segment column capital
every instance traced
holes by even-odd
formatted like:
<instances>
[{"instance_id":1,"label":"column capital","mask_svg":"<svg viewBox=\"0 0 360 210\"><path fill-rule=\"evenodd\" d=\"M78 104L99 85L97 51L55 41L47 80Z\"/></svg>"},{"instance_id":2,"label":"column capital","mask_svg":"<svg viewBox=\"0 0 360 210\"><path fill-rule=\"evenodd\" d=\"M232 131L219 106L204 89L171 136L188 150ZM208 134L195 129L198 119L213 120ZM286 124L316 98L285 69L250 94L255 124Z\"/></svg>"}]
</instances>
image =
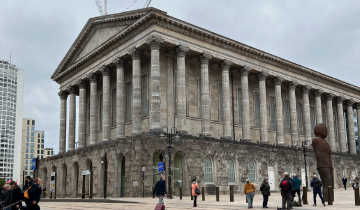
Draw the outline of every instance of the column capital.
<instances>
[{"instance_id":1,"label":"column capital","mask_svg":"<svg viewBox=\"0 0 360 210\"><path fill-rule=\"evenodd\" d=\"M79 89L85 89L86 87L87 82L84 80L81 79L76 82L76 83L79 87Z\"/></svg>"},{"instance_id":2,"label":"column capital","mask_svg":"<svg viewBox=\"0 0 360 210\"><path fill-rule=\"evenodd\" d=\"M316 89L318 90L315 90L315 96L317 97L321 97L321 95L322 95L324 91L320 89Z\"/></svg>"},{"instance_id":3,"label":"column capital","mask_svg":"<svg viewBox=\"0 0 360 210\"><path fill-rule=\"evenodd\" d=\"M360 111L359 108L360 110L360 102L356 102L358 103L355 103L355 107L357 111Z\"/></svg>"},{"instance_id":4,"label":"column capital","mask_svg":"<svg viewBox=\"0 0 360 210\"><path fill-rule=\"evenodd\" d=\"M117 69L122 68L124 68L124 63L123 59L122 59L119 57L116 58L112 61L115 65Z\"/></svg>"},{"instance_id":5,"label":"column capital","mask_svg":"<svg viewBox=\"0 0 360 210\"><path fill-rule=\"evenodd\" d=\"M74 86L72 86L68 88L67 91L71 94L76 94L77 92L77 88Z\"/></svg>"},{"instance_id":6,"label":"column capital","mask_svg":"<svg viewBox=\"0 0 360 210\"><path fill-rule=\"evenodd\" d=\"M353 107L354 101L353 99L349 99L348 101L347 99L347 106L349 107Z\"/></svg>"},{"instance_id":7,"label":"column capital","mask_svg":"<svg viewBox=\"0 0 360 210\"><path fill-rule=\"evenodd\" d=\"M303 86L302 89L303 94L309 94L309 90L312 88L309 86Z\"/></svg>"},{"instance_id":8,"label":"column capital","mask_svg":"<svg viewBox=\"0 0 360 210\"><path fill-rule=\"evenodd\" d=\"M269 74L266 72L262 72L258 74L259 81L265 81L266 80L266 76L267 78Z\"/></svg>"},{"instance_id":9,"label":"column capital","mask_svg":"<svg viewBox=\"0 0 360 210\"><path fill-rule=\"evenodd\" d=\"M129 50L128 54L132 57L133 60L139 60L140 58L141 53L139 49L135 48L134 48L130 50Z\"/></svg>"},{"instance_id":10,"label":"column capital","mask_svg":"<svg viewBox=\"0 0 360 210\"><path fill-rule=\"evenodd\" d=\"M229 70L230 67L233 63L231 61L227 60L223 60L223 62L222 60L220 64L222 68L222 70Z\"/></svg>"},{"instance_id":11,"label":"column capital","mask_svg":"<svg viewBox=\"0 0 360 210\"><path fill-rule=\"evenodd\" d=\"M248 76L250 71L251 71L251 67L249 66L243 66L239 71L239 72L241 75L242 76Z\"/></svg>"},{"instance_id":12,"label":"column capital","mask_svg":"<svg viewBox=\"0 0 360 210\"><path fill-rule=\"evenodd\" d=\"M160 49L160 45L165 42L164 41L162 38L161 38L157 36L154 36L154 35L150 37L146 40L146 44L150 45L151 50L158 50Z\"/></svg>"},{"instance_id":13,"label":"column capital","mask_svg":"<svg viewBox=\"0 0 360 210\"><path fill-rule=\"evenodd\" d=\"M100 72L102 72L103 76L110 76L111 70L109 67L105 66L101 66L99 69Z\"/></svg>"},{"instance_id":14,"label":"column capital","mask_svg":"<svg viewBox=\"0 0 360 210\"><path fill-rule=\"evenodd\" d=\"M334 96L334 94L330 93L326 95L326 97L328 101L332 101Z\"/></svg>"},{"instance_id":15,"label":"column capital","mask_svg":"<svg viewBox=\"0 0 360 210\"><path fill-rule=\"evenodd\" d=\"M298 85L299 84L295 81L291 81L289 84L290 91L291 90L295 90Z\"/></svg>"},{"instance_id":16,"label":"column capital","mask_svg":"<svg viewBox=\"0 0 360 210\"><path fill-rule=\"evenodd\" d=\"M68 96L68 93L61 91L59 92L58 93L58 94L61 100L66 100Z\"/></svg>"},{"instance_id":17,"label":"column capital","mask_svg":"<svg viewBox=\"0 0 360 210\"><path fill-rule=\"evenodd\" d=\"M93 83L97 82L98 78L98 76L96 74L92 73L88 75L87 78L91 81L89 82Z\"/></svg>"},{"instance_id":18,"label":"column capital","mask_svg":"<svg viewBox=\"0 0 360 210\"><path fill-rule=\"evenodd\" d=\"M201 64L208 64L209 61L212 57L213 56L208 53L204 53L200 55L200 58Z\"/></svg>"},{"instance_id":19,"label":"column capital","mask_svg":"<svg viewBox=\"0 0 360 210\"><path fill-rule=\"evenodd\" d=\"M177 57L185 57L187 52L189 51L189 47L188 47L181 45L180 46L176 48L176 51Z\"/></svg>"},{"instance_id":20,"label":"column capital","mask_svg":"<svg viewBox=\"0 0 360 210\"><path fill-rule=\"evenodd\" d=\"M284 78L280 77L276 77L274 80L275 87L276 86L281 86L281 85L284 80Z\"/></svg>"},{"instance_id":21,"label":"column capital","mask_svg":"<svg viewBox=\"0 0 360 210\"><path fill-rule=\"evenodd\" d=\"M342 104L345 99L343 96L341 96L337 98L337 103L341 103Z\"/></svg>"}]
</instances>

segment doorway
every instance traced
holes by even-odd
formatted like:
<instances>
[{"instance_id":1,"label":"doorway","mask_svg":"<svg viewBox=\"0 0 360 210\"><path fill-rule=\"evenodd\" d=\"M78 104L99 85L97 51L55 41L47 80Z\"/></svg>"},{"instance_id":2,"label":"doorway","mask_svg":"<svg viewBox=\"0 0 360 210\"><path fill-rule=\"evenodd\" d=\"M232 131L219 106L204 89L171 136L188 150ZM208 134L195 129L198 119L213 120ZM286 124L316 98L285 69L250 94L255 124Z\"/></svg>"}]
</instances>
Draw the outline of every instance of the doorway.
<instances>
[{"instance_id":1,"label":"doorway","mask_svg":"<svg viewBox=\"0 0 360 210\"><path fill-rule=\"evenodd\" d=\"M268 168L268 176L270 188L270 191L274 191L276 190L275 179L275 174L273 165L269 165Z\"/></svg>"},{"instance_id":2,"label":"doorway","mask_svg":"<svg viewBox=\"0 0 360 210\"><path fill-rule=\"evenodd\" d=\"M174 169L173 167L174 178L173 182L174 186L174 194L175 196L179 196L180 194L180 187L182 187L183 180L182 171L182 159L180 155L178 154L176 154L174 158Z\"/></svg>"},{"instance_id":3,"label":"doorway","mask_svg":"<svg viewBox=\"0 0 360 210\"><path fill-rule=\"evenodd\" d=\"M125 157L123 157L121 163L121 184L120 193L120 197L125 197Z\"/></svg>"}]
</instances>

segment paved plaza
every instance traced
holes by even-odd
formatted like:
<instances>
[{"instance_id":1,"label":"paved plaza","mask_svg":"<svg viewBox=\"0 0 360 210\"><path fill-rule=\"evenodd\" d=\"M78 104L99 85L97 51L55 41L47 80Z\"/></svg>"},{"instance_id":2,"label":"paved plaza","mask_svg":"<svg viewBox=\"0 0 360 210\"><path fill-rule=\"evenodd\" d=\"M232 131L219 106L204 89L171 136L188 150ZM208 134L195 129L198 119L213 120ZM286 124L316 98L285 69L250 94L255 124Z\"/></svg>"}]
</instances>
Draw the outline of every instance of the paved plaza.
<instances>
[{"instance_id":1,"label":"paved plaza","mask_svg":"<svg viewBox=\"0 0 360 210\"><path fill-rule=\"evenodd\" d=\"M97 209L122 210L128 209L137 210L153 210L157 202L157 198L154 199L150 198L124 198L123 201L140 202L138 203L101 203L79 202L41 202L41 210L57 210L70 209L77 210L88 209L93 210ZM309 201L309 205L305 205L302 207L294 207L294 209L324 209L331 210L360 209L360 206L355 206L354 197L354 192L351 188L347 190L340 189L334 190L335 196L335 200L334 205L323 207L318 197L317 201L319 205L317 207L313 207L312 192L308 193ZM222 195L220 198L220 202L215 202L215 196L206 196L206 201L201 201L201 197L199 197L198 206L196 209L208 210L206 209L247 209L247 205L245 202L245 195L235 195L235 202L229 203L229 195ZM183 197L183 200L179 200L179 198L169 199L166 202L166 209L193 209L192 202L189 197ZM270 197L268 205L269 209L276 209L276 206L281 206L281 197L280 193L273 193ZM256 194L254 202L254 209L262 209L262 194Z\"/></svg>"}]
</instances>

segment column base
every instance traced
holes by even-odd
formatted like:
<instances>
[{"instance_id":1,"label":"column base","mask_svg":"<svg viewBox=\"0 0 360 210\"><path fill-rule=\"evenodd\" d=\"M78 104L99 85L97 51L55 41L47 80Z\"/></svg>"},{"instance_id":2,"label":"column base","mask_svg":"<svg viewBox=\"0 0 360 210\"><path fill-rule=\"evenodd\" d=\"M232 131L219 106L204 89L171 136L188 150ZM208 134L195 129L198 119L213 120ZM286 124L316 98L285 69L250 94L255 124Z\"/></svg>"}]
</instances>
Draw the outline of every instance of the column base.
<instances>
[{"instance_id":1,"label":"column base","mask_svg":"<svg viewBox=\"0 0 360 210\"><path fill-rule=\"evenodd\" d=\"M199 137L211 137L211 134L207 133L203 133L205 134L199 134Z\"/></svg>"},{"instance_id":2,"label":"column base","mask_svg":"<svg viewBox=\"0 0 360 210\"><path fill-rule=\"evenodd\" d=\"M179 130L178 133L182 134L186 134L189 133L185 130Z\"/></svg>"}]
</instances>

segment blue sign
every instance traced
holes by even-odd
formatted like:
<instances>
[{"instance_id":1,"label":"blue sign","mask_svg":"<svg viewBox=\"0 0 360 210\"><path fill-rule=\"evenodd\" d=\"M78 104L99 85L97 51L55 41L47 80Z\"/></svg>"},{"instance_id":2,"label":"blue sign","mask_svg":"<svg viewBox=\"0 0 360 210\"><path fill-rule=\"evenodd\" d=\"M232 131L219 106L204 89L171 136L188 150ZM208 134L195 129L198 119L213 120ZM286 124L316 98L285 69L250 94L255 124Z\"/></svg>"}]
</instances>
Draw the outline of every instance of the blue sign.
<instances>
[{"instance_id":1,"label":"blue sign","mask_svg":"<svg viewBox=\"0 0 360 210\"><path fill-rule=\"evenodd\" d=\"M36 159L38 158L33 158L31 162L31 165L30 170L36 170Z\"/></svg>"},{"instance_id":2,"label":"blue sign","mask_svg":"<svg viewBox=\"0 0 360 210\"><path fill-rule=\"evenodd\" d=\"M158 171L160 172L164 171L164 162L159 162L158 165Z\"/></svg>"}]
</instances>

